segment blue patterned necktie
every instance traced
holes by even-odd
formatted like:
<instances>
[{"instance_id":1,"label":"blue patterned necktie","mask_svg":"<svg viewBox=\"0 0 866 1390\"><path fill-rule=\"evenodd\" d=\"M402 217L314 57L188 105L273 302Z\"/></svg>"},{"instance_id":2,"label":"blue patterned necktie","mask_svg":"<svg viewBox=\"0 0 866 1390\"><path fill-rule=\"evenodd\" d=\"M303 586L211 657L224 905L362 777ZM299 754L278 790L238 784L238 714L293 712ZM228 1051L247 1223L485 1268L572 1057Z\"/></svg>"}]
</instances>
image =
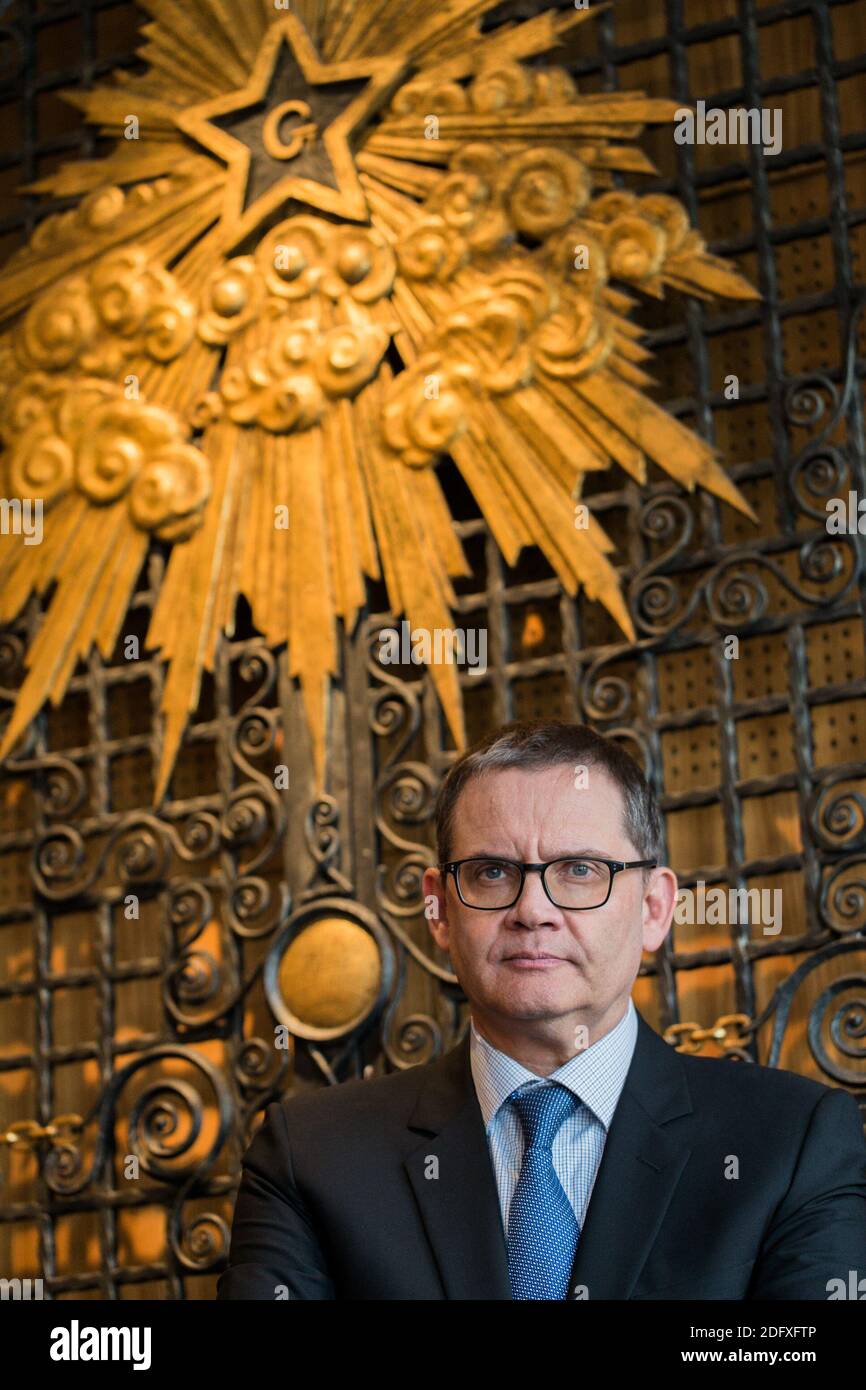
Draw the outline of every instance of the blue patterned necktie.
<instances>
[{"instance_id":1,"label":"blue patterned necktie","mask_svg":"<svg viewBox=\"0 0 866 1390\"><path fill-rule=\"evenodd\" d=\"M579 1103L573 1093L559 1083L546 1083L513 1092L508 1099L518 1113L524 1134L525 1146L521 1171L509 1208L507 1242L510 1283L514 1299L565 1299L580 1229L573 1210L553 1166L552 1143L561 1125Z\"/></svg>"}]
</instances>

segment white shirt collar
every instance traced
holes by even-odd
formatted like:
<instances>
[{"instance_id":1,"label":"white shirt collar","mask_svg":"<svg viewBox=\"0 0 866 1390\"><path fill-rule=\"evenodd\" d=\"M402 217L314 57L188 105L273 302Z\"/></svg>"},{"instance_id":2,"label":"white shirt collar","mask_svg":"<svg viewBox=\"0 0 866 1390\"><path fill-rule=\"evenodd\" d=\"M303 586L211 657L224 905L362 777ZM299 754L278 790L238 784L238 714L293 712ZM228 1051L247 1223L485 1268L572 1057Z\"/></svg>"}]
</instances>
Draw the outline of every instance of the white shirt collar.
<instances>
[{"instance_id":1,"label":"white shirt collar","mask_svg":"<svg viewBox=\"0 0 866 1390\"><path fill-rule=\"evenodd\" d=\"M566 1086L588 1107L607 1129L612 1119L631 1063L638 1030L638 1016L631 997L624 1016L611 1030L589 1047L577 1053L547 1077L542 1078L505 1053L494 1047L479 1033L472 1019L470 1038L470 1058L473 1078L486 1128L501 1106L516 1088L528 1082L554 1081Z\"/></svg>"}]
</instances>

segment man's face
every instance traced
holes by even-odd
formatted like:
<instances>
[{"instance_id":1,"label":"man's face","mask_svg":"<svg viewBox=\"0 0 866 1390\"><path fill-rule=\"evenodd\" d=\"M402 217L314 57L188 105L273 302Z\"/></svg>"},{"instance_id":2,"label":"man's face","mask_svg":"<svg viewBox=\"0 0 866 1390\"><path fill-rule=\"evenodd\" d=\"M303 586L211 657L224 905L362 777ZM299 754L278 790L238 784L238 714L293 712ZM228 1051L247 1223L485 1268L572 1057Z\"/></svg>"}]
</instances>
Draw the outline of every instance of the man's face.
<instances>
[{"instance_id":1,"label":"man's face","mask_svg":"<svg viewBox=\"0 0 866 1390\"><path fill-rule=\"evenodd\" d=\"M571 1014L590 1024L628 998L640 964L642 950L656 950L670 929L677 883L671 869L652 870L645 888L640 869L628 870L615 875L607 904L589 911L559 909L547 898L538 873L527 873L521 897L512 907L495 911L473 910L460 901L453 878L430 868L424 876L424 892L438 897L440 918L429 923L438 945L449 952L453 968L470 1002L483 1013L503 1021L567 1021ZM589 767L587 787L575 788L571 765L528 771L511 769L487 773L470 781L457 799L450 860L486 855L537 863L573 854L628 861L641 858L624 829L622 796L616 784L599 768Z\"/></svg>"}]
</instances>

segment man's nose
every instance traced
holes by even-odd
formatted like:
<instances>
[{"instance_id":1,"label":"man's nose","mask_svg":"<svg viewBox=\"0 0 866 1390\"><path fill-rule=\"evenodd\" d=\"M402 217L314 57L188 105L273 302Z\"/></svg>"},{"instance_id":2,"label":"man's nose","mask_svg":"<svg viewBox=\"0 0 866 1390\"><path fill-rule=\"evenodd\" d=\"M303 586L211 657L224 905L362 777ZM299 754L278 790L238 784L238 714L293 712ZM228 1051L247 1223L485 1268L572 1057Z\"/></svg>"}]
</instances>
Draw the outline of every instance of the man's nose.
<instances>
[{"instance_id":1,"label":"man's nose","mask_svg":"<svg viewBox=\"0 0 866 1390\"><path fill-rule=\"evenodd\" d=\"M547 922L557 915L557 910L545 892L540 871L526 871L521 896L511 909L512 920L528 925L532 925Z\"/></svg>"}]
</instances>

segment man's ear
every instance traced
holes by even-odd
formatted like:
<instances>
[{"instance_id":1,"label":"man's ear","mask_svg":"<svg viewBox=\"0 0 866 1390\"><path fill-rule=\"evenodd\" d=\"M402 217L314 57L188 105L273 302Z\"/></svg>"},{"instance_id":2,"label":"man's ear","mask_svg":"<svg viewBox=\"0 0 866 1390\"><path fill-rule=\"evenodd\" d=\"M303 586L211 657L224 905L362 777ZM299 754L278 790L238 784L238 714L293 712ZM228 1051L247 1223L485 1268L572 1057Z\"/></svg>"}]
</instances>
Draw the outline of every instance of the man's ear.
<instances>
[{"instance_id":1,"label":"man's ear","mask_svg":"<svg viewBox=\"0 0 866 1390\"><path fill-rule=\"evenodd\" d=\"M446 906L446 889L447 877L437 868L430 867L424 870L422 882L425 917L434 940L441 949L448 951L449 936Z\"/></svg>"},{"instance_id":2,"label":"man's ear","mask_svg":"<svg viewBox=\"0 0 866 1390\"><path fill-rule=\"evenodd\" d=\"M676 905L677 891L677 877L667 865L652 871L644 896L642 921L643 939L643 949L647 951L657 951L670 930Z\"/></svg>"}]
</instances>

